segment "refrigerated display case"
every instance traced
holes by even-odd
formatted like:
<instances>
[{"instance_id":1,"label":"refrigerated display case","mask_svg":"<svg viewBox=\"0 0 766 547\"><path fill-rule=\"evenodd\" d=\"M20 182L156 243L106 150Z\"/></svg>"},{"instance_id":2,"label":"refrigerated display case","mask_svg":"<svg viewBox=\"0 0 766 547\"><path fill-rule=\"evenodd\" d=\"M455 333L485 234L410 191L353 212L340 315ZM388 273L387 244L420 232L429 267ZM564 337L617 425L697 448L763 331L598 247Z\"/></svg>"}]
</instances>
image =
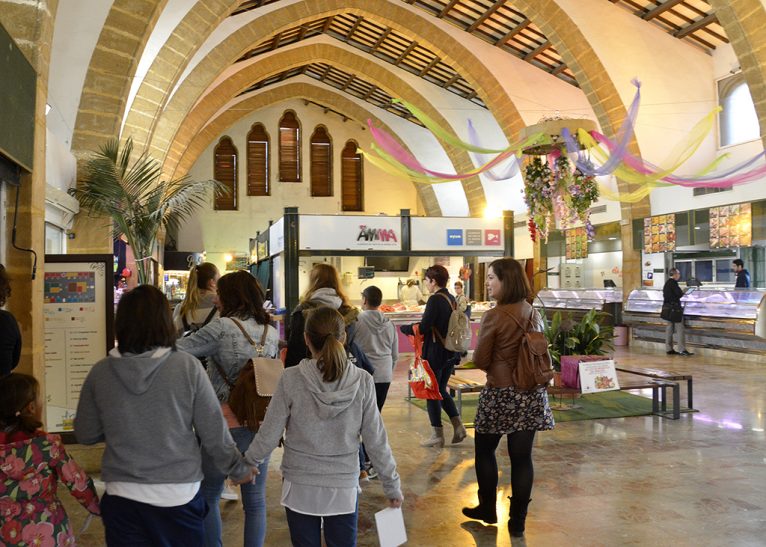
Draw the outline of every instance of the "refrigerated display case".
<instances>
[{"instance_id":1,"label":"refrigerated display case","mask_svg":"<svg viewBox=\"0 0 766 547\"><path fill-rule=\"evenodd\" d=\"M687 345L718 348L734 351L766 353L766 319L764 313L766 291L753 289L713 288L690 288L681 299L684 309ZM628 298L622 318L632 329L634 338L652 341L664 341L665 328L668 324L660 318L663 299L662 289L638 289L631 292Z\"/></svg>"},{"instance_id":2,"label":"refrigerated display case","mask_svg":"<svg viewBox=\"0 0 766 547\"><path fill-rule=\"evenodd\" d=\"M534 304L537 308L544 312L549 320L556 311L563 311L571 313L573 318L577 319L591 309L595 309L609 314L604 323L611 325L619 325L622 321L622 290L618 288L592 289L551 289L547 288L539 291L535 299Z\"/></svg>"}]
</instances>

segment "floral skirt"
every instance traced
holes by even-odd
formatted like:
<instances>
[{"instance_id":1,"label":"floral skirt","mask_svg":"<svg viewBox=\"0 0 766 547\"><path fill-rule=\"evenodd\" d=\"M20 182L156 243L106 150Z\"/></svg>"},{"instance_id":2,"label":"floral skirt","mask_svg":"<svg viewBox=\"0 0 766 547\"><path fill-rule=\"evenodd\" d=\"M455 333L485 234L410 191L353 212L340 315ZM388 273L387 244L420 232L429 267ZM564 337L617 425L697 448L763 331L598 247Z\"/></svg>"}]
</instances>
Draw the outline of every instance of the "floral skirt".
<instances>
[{"instance_id":1,"label":"floral skirt","mask_svg":"<svg viewBox=\"0 0 766 547\"><path fill-rule=\"evenodd\" d=\"M513 387L501 388L484 387L480 394L475 424L476 433L493 434L509 434L518 431L540 431L553 429L555 422L548 401L547 392L544 386L531 391L521 391Z\"/></svg>"}]
</instances>

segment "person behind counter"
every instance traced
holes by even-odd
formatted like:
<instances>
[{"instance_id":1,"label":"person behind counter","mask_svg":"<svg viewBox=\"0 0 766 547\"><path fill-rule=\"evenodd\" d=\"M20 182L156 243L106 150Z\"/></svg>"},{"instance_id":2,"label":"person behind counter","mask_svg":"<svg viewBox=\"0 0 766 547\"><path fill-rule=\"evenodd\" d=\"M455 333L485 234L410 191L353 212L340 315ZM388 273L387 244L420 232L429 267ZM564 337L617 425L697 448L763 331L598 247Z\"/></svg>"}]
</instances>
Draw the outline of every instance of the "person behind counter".
<instances>
[{"instance_id":1,"label":"person behind counter","mask_svg":"<svg viewBox=\"0 0 766 547\"><path fill-rule=\"evenodd\" d=\"M687 351L685 344L685 329L682 314L679 322L674 322L668 314L668 318L662 317L666 322L666 354L673 355L691 356L693 354ZM663 307L668 306L681 308L681 299L684 294L678 283L680 276L680 271L673 267L669 272L670 277L666 282L663 288ZM679 351L675 351L673 347L673 336L675 330L678 334L678 345Z\"/></svg>"},{"instance_id":2,"label":"person behind counter","mask_svg":"<svg viewBox=\"0 0 766 547\"><path fill-rule=\"evenodd\" d=\"M749 288L751 285L751 278L749 272L744 268L744 264L743 260L739 259L733 260L734 271L736 275L736 279L735 288Z\"/></svg>"},{"instance_id":3,"label":"person behind counter","mask_svg":"<svg viewBox=\"0 0 766 547\"><path fill-rule=\"evenodd\" d=\"M433 294L428 300L418 329L423 337L423 356L431 367L437 380L442 400L427 400L427 409L432 431L431 437L420 444L426 447L443 447L445 442L441 418L442 409L447 413L453 426L454 432L452 440L453 444L461 442L466 438L466 431L453 399L446 388L454 365L459 361L459 354L445 348L443 341L447 334L450 318L456 301L446 288L449 278L449 272L442 265L435 265L428 268L425 273L425 286ZM413 325L404 325L399 328L404 334L413 336Z\"/></svg>"},{"instance_id":4,"label":"person behind counter","mask_svg":"<svg viewBox=\"0 0 766 547\"><path fill-rule=\"evenodd\" d=\"M13 369L18 365L21 353L21 336L18 324L14 316L9 312L4 310L0 310L0 378L10 374ZM11 286L4 266L0 263L0 307L4 306L8 298L11 294Z\"/></svg>"},{"instance_id":5,"label":"person behind counter","mask_svg":"<svg viewBox=\"0 0 766 547\"><path fill-rule=\"evenodd\" d=\"M512 379L517 363L525 328L530 322L538 326L536 330L542 330L542 323L538 313L527 301L531 292L528 280L520 263L512 258L502 258L492 262L487 269L486 282L489 296L498 304L484 315L477 345L473 358L477 368L486 372L487 382L480 394L475 423L475 468L478 486L479 506L463 508L463 515L489 523L497 523L496 496L498 481L498 467L495 453L502 436L507 436L508 453L511 461L511 482L512 494L508 525L511 537L523 537L534 476L532 452L536 431L552 430L555 424L548 401L546 387L541 386L531 390L523 390L515 387Z\"/></svg>"},{"instance_id":6,"label":"person behind counter","mask_svg":"<svg viewBox=\"0 0 766 547\"><path fill-rule=\"evenodd\" d=\"M414 279L408 279L405 285L400 290L400 298L402 303L407 306L414 306L425 302L427 297L422 293L417 283Z\"/></svg>"}]
</instances>

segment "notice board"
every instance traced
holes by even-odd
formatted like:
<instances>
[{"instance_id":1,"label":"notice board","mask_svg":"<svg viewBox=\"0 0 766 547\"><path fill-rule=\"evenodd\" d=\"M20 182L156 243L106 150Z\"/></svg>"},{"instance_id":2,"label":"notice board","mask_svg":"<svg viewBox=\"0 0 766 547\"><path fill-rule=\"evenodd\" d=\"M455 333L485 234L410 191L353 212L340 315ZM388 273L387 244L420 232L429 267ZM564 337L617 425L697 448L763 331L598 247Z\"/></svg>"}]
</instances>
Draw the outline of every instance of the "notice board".
<instances>
[{"instance_id":1,"label":"notice board","mask_svg":"<svg viewBox=\"0 0 766 547\"><path fill-rule=\"evenodd\" d=\"M45 260L43 313L44 317L46 416L47 430L53 432L71 432L82 385L93 365L104 357L114 345L113 323L114 309L114 296L113 255L46 255Z\"/></svg>"}]
</instances>

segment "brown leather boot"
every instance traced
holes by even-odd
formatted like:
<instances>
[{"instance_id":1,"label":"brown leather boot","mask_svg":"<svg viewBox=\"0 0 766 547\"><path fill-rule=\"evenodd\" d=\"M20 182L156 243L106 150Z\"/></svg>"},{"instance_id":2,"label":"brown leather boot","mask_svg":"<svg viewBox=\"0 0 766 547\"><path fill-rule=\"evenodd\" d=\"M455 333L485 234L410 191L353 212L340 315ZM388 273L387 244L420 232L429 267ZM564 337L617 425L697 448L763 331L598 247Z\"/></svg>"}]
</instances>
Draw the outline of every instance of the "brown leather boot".
<instances>
[{"instance_id":1,"label":"brown leather boot","mask_svg":"<svg viewBox=\"0 0 766 547\"><path fill-rule=\"evenodd\" d=\"M475 507L465 507L462 509L462 513L469 518L476 520L481 520L489 524L493 524L497 523L496 498L496 492L493 492L491 495L478 492L479 505Z\"/></svg>"},{"instance_id":2,"label":"brown leather boot","mask_svg":"<svg viewBox=\"0 0 766 547\"><path fill-rule=\"evenodd\" d=\"M532 501L531 499L524 502L509 497L510 503L508 526L509 534L513 537L524 537L525 525L525 521L527 514L528 505Z\"/></svg>"}]
</instances>

